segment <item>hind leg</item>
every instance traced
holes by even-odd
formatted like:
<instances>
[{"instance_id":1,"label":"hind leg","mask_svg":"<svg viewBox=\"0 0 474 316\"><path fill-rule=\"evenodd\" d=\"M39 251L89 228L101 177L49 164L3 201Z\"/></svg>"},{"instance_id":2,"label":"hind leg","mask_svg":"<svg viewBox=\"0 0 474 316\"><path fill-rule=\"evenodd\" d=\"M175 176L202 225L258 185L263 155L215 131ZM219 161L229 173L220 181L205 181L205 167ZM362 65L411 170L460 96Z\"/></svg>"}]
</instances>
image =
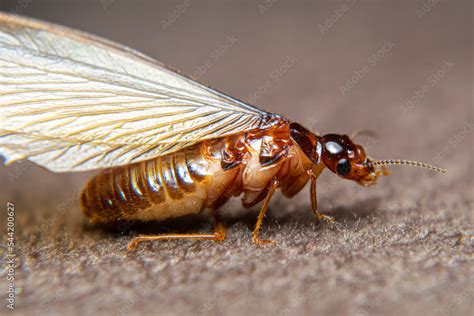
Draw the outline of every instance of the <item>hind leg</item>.
<instances>
[{"instance_id":1,"label":"hind leg","mask_svg":"<svg viewBox=\"0 0 474 316\"><path fill-rule=\"evenodd\" d=\"M224 225L216 211L214 211L213 214L215 221L214 230L214 234L171 234L149 235L142 235L135 238L130 242L128 246L129 250L134 250L139 243L144 241L167 240L175 240L179 239L192 240L213 240L216 242L222 242L226 237L226 226Z\"/></svg>"}]
</instances>

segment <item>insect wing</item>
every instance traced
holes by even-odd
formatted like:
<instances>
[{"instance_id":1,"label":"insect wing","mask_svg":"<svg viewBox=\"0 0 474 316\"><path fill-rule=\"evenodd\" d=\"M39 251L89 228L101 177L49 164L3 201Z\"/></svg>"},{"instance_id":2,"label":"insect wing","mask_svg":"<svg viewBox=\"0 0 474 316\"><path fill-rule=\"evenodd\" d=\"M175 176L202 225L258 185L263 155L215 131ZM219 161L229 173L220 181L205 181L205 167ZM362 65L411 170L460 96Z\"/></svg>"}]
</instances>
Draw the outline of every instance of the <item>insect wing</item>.
<instances>
[{"instance_id":1,"label":"insect wing","mask_svg":"<svg viewBox=\"0 0 474 316\"><path fill-rule=\"evenodd\" d=\"M28 159L52 171L60 172L89 170L117 166L148 159L174 152L203 140L229 135L257 128L265 128L272 124L269 114L216 91L171 70L154 60L131 49L94 36L55 25L6 14L0 14L0 154L4 156L7 164L20 159Z\"/></svg>"}]
</instances>

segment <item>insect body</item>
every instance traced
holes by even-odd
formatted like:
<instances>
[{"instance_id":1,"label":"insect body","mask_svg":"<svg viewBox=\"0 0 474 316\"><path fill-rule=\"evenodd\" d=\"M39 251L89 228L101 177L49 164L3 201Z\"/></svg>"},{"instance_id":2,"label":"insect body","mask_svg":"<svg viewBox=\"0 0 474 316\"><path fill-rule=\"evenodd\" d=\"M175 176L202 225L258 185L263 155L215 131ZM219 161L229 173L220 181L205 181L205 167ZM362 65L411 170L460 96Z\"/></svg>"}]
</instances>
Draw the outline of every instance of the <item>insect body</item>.
<instances>
[{"instance_id":1,"label":"insect body","mask_svg":"<svg viewBox=\"0 0 474 316\"><path fill-rule=\"evenodd\" d=\"M387 173L384 166L390 164L407 164L443 172L444 170L426 164L402 160L370 160L362 147L345 135L329 134L322 136L278 115L263 111L204 86L167 68L154 60L130 49L93 36L50 24L0 13L0 107L2 111L0 125L0 154L4 156L7 164L17 160L27 159L54 172L71 172L102 169L85 187L81 196L82 208L91 221L105 223L126 220L157 220L197 213L209 208L216 222L214 234L173 234L137 237L130 245L132 249L140 241L166 239L206 239L220 241L225 238L225 228L220 219L218 208L233 196L242 196L243 205L248 207L264 201L252 236L255 243L272 242L258 238L260 226L273 193L279 188L286 197L292 197L310 181L312 209L318 219L333 220L317 211L316 180L325 167L342 178L352 180L364 186L374 184L379 176Z\"/></svg>"},{"instance_id":2,"label":"insect body","mask_svg":"<svg viewBox=\"0 0 474 316\"><path fill-rule=\"evenodd\" d=\"M128 166L116 167L101 172L88 183L82 194L82 204L85 212L92 220L100 222L113 222L119 220L158 220L201 212L207 208L216 210L231 197L243 194L242 198L244 206L249 207L259 202L279 187L287 197L291 197L301 190L311 175L318 175L324 166L312 162L304 153L297 143L292 140L291 134L299 133L303 127L274 117L281 122L275 128L255 131L203 142L174 153Z\"/></svg>"}]
</instances>

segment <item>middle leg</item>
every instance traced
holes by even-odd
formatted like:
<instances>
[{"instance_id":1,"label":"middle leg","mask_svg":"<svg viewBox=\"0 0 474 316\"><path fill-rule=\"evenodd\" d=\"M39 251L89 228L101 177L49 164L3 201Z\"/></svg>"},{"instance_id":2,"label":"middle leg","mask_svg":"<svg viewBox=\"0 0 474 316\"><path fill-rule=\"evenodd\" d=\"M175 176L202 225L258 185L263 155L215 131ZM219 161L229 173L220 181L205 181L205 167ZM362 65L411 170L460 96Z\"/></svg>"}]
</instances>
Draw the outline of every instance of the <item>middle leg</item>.
<instances>
[{"instance_id":1,"label":"middle leg","mask_svg":"<svg viewBox=\"0 0 474 316\"><path fill-rule=\"evenodd\" d=\"M257 244L273 244L276 242L272 240L264 240L259 238L259 234L262 221L267 210L271 199L272 197L279 185L279 181L275 179L273 179L271 185L258 216L257 221L255 225L255 227L252 233L252 241Z\"/></svg>"}]
</instances>

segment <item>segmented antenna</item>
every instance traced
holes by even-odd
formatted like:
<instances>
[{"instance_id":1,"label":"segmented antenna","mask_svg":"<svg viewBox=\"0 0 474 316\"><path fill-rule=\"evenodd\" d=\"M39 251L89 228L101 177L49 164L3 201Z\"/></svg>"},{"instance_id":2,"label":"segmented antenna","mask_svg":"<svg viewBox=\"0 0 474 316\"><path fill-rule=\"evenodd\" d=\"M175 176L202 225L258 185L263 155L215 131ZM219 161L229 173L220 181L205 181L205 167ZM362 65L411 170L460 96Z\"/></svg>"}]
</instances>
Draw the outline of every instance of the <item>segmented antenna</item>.
<instances>
[{"instance_id":1,"label":"segmented antenna","mask_svg":"<svg viewBox=\"0 0 474 316\"><path fill-rule=\"evenodd\" d=\"M385 160L371 161L367 163L366 162L366 166L373 166L394 165L408 165L422 168L430 170L441 173L446 173L447 171L448 170L444 169L428 164L420 162L413 161L407 160L403 160L397 159L395 160L391 159L387 159L389 160Z\"/></svg>"}]
</instances>

